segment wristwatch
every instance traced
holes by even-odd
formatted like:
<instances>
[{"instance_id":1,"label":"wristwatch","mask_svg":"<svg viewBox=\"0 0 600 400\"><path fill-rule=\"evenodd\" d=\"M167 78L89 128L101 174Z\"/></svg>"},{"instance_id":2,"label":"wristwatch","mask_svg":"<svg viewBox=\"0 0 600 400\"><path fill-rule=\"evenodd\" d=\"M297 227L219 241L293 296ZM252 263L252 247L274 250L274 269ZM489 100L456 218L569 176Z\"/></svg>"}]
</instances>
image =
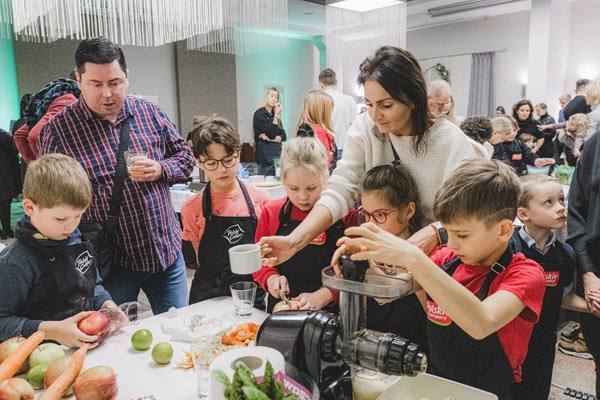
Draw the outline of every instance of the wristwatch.
<instances>
[{"instance_id":1,"label":"wristwatch","mask_svg":"<svg viewBox=\"0 0 600 400\"><path fill-rule=\"evenodd\" d=\"M437 221L430 224L430 225L436 229L438 240L439 245L442 246L446 246L448 242L448 233L447 231L442 225L439 221Z\"/></svg>"}]
</instances>

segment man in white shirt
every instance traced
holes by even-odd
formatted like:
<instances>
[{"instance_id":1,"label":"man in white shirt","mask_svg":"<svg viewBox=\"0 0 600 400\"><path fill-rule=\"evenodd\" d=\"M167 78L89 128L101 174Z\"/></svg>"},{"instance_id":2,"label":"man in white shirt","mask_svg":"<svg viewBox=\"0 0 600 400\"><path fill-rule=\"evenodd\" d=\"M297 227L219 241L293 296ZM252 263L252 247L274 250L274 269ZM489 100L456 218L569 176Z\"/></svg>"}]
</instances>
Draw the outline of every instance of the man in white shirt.
<instances>
[{"instance_id":1,"label":"man in white shirt","mask_svg":"<svg viewBox=\"0 0 600 400\"><path fill-rule=\"evenodd\" d=\"M338 151L338 157L341 157L341 150L343 149L347 132L352 122L357 115L357 104L353 97L344 94L337 90L337 83L336 74L332 69L328 68L321 71L319 75L319 83L320 89L331 96L334 101L334 106L331 117L334 130L334 135Z\"/></svg>"}]
</instances>

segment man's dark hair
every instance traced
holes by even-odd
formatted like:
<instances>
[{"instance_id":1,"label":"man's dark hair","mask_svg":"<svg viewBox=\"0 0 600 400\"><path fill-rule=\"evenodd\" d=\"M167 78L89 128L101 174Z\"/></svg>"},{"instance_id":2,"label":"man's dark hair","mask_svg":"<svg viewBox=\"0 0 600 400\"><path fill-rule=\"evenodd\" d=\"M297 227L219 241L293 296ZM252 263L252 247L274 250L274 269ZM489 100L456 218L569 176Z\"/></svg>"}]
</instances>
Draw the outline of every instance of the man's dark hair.
<instances>
[{"instance_id":1,"label":"man's dark hair","mask_svg":"<svg viewBox=\"0 0 600 400\"><path fill-rule=\"evenodd\" d=\"M422 70L417 60L412 53L406 50L389 46L385 46L378 49L374 55L365 59L360 65L358 79L358 83L363 86L367 80L372 80L380 84L390 95L393 99L409 108L412 128L411 133L414 139L413 144L415 151L420 151L425 145L424 137L429 128L433 125L434 119L428 108L427 88ZM382 141L389 140L375 129L374 134Z\"/></svg>"},{"instance_id":2,"label":"man's dark hair","mask_svg":"<svg viewBox=\"0 0 600 400\"><path fill-rule=\"evenodd\" d=\"M323 84L324 85L329 86L336 85L337 80L335 70L334 72L331 68L327 68L323 70L322 70L319 75L319 82Z\"/></svg>"},{"instance_id":3,"label":"man's dark hair","mask_svg":"<svg viewBox=\"0 0 600 400\"><path fill-rule=\"evenodd\" d=\"M77 72L81 76L85 71L85 63L87 62L95 64L109 64L116 60L118 60L120 67L127 74L127 68L125 58L122 50L116 45L106 38L102 37L98 37L96 38L83 40L79 45L75 53L75 61Z\"/></svg>"},{"instance_id":4,"label":"man's dark hair","mask_svg":"<svg viewBox=\"0 0 600 400\"><path fill-rule=\"evenodd\" d=\"M482 116L478 116L476 117L469 117L464 120L460 126L460 129L469 137L479 143L483 144L491 138L493 131L490 120L489 118Z\"/></svg>"},{"instance_id":5,"label":"man's dark hair","mask_svg":"<svg viewBox=\"0 0 600 400\"><path fill-rule=\"evenodd\" d=\"M582 88L587 86L589 83L590 82L589 79L581 78L583 79L578 79L576 82L576 90L578 90Z\"/></svg>"}]
</instances>

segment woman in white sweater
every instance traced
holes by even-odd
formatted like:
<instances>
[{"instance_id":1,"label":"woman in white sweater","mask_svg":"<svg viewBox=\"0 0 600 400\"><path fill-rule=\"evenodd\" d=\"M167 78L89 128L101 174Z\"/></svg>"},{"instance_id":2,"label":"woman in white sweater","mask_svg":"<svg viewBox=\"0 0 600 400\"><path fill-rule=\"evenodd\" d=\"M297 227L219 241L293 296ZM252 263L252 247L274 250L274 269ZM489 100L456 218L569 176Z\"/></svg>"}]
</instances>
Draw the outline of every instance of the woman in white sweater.
<instances>
[{"instance_id":1,"label":"woman in white sweater","mask_svg":"<svg viewBox=\"0 0 600 400\"><path fill-rule=\"evenodd\" d=\"M390 163L397 159L410 171L418 185L424 218L428 222L432 222L431 210L435 193L441 184L464 159L474 156L474 152L466 137L458 127L444 119L435 121L428 109L426 84L422 71L415 57L408 51L393 47L381 47L374 56L368 58L361 64L358 80L364 87L368 112L357 116L348 132L343 156L330 178L327 189L323 192L319 201L301 224L288 236L263 237L259 243L263 247L264 263L272 266L286 261L334 223L346 215L358 197L359 183L366 171L375 166ZM436 231L429 226L413 235L412 242L427 251L433 250L437 240Z\"/></svg>"}]
</instances>

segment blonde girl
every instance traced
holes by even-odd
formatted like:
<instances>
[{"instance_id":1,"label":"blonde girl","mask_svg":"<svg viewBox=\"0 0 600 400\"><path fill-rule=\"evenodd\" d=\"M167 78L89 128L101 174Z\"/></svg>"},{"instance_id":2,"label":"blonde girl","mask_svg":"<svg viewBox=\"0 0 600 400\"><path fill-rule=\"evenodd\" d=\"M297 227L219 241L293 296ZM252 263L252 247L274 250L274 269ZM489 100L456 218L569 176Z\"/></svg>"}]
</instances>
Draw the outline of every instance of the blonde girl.
<instances>
[{"instance_id":1,"label":"blonde girl","mask_svg":"<svg viewBox=\"0 0 600 400\"><path fill-rule=\"evenodd\" d=\"M297 136L315 136L323 145L327 153L328 163L331 170L335 165L337 152L337 148L333 134L334 132L332 127L331 116L334 105L333 99L330 95L319 90L311 90L306 97L303 104L300 117L296 128Z\"/></svg>"},{"instance_id":2,"label":"blonde girl","mask_svg":"<svg viewBox=\"0 0 600 400\"><path fill-rule=\"evenodd\" d=\"M559 134L559 141L565 144L572 151L574 158L579 158L580 154L580 149L584 142L585 141L589 123L588 115L582 113L578 113L571 116L568 121L566 129Z\"/></svg>"}]
</instances>

